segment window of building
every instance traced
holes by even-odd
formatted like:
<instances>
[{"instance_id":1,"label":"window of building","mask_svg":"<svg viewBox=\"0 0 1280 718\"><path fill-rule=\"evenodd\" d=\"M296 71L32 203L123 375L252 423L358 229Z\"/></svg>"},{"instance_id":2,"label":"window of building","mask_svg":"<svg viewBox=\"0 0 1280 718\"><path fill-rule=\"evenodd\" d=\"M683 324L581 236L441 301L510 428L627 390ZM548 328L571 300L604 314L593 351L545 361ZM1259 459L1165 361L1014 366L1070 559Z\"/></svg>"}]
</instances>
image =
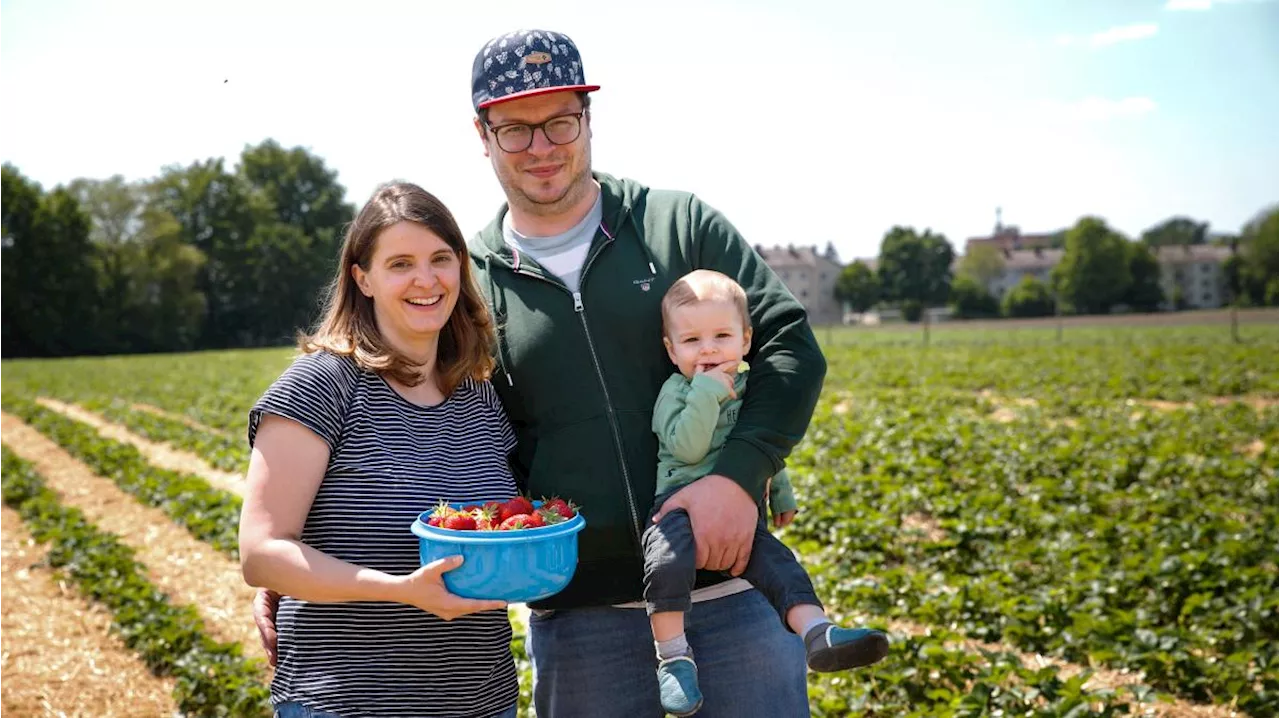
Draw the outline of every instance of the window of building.
<instances>
[{"instance_id":1,"label":"window of building","mask_svg":"<svg viewBox=\"0 0 1280 718\"><path fill-rule=\"evenodd\" d=\"M1203 264L1201 265L1200 265L1202 274L1203 273L1209 273L1211 270L1211 266L1208 264Z\"/></svg>"},{"instance_id":2,"label":"window of building","mask_svg":"<svg viewBox=\"0 0 1280 718\"><path fill-rule=\"evenodd\" d=\"M1183 278L1183 273L1181 268L1177 268L1179 269L1175 269L1174 274L1175 279L1181 281Z\"/></svg>"},{"instance_id":3,"label":"window of building","mask_svg":"<svg viewBox=\"0 0 1280 718\"><path fill-rule=\"evenodd\" d=\"M1211 301L1211 297L1210 293L1206 292L1203 295L1203 303L1207 304Z\"/></svg>"}]
</instances>

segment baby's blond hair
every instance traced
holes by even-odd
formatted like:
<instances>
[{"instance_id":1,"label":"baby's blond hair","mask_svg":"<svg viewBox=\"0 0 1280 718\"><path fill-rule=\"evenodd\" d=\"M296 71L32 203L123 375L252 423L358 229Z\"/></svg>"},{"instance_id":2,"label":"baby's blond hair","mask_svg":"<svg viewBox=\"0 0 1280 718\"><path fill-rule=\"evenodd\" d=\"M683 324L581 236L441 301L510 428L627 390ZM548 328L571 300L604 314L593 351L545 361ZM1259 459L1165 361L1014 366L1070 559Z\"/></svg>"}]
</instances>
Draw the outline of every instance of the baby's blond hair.
<instances>
[{"instance_id":1,"label":"baby's blond hair","mask_svg":"<svg viewBox=\"0 0 1280 718\"><path fill-rule=\"evenodd\" d=\"M732 278L720 272L706 269L698 269L683 275L670 287L664 296L661 305L664 335L668 333L669 317L672 311L681 307L708 301L728 301L734 304L742 320L744 331L751 328L750 318L746 294L742 287Z\"/></svg>"}]
</instances>

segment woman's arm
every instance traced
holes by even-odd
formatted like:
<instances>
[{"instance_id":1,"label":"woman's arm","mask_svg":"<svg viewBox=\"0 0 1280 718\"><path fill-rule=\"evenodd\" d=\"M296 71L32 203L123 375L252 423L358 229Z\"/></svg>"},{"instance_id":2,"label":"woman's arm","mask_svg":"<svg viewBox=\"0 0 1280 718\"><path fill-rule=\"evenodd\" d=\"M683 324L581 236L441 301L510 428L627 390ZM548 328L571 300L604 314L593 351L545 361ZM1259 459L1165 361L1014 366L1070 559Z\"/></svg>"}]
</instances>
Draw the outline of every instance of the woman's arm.
<instances>
[{"instance_id":1,"label":"woman's arm","mask_svg":"<svg viewBox=\"0 0 1280 718\"><path fill-rule=\"evenodd\" d=\"M239 541L243 576L247 583L311 602L392 601L413 605L447 620L465 614L505 607L505 602L466 599L447 592L440 574L461 564L461 557L444 558L405 576L395 576L334 558L301 542L300 535L329 461L329 448L323 439L296 421L269 414L261 419L252 451L240 524Z\"/></svg>"}]
</instances>

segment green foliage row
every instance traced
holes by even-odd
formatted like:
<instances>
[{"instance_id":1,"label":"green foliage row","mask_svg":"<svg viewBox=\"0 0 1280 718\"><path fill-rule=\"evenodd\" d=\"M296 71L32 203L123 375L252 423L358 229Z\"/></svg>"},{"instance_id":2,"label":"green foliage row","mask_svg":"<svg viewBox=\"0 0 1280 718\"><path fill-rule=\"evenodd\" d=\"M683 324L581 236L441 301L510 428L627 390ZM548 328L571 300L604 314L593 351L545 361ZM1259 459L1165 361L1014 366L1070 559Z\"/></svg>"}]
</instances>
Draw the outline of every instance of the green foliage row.
<instances>
[{"instance_id":1,"label":"green foliage row","mask_svg":"<svg viewBox=\"0 0 1280 718\"><path fill-rule=\"evenodd\" d=\"M86 464L97 474L111 479L122 489L146 504L159 508L196 538L233 557L238 556L238 521L242 502L239 496L213 488L204 479L153 467L134 447L101 437L93 428L21 398L5 396L3 403L4 410L15 415Z\"/></svg>"},{"instance_id":2,"label":"green foliage row","mask_svg":"<svg viewBox=\"0 0 1280 718\"><path fill-rule=\"evenodd\" d=\"M216 434L198 429L178 421L151 413L131 409L128 401L115 398L109 400L99 399L81 402L84 408L101 414L112 421L123 425L132 431L156 442L162 442L198 454L215 468L230 472L243 472L248 465L249 453L247 442L243 435Z\"/></svg>"},{"instance_id":3,"label":"green foliage row","mask_svg":"<svg viewBox=\"0 0 1280 718\"><path fill-rule=\"evenodd\" d=\"M805 510L789 532L814 566L820 593L848 610L954 628L967 636L1075 661L1143 671L1152 686L1195 701L1236 701L1250 715L1274 715L1277 709L1277 542L1276 414L1273 408L1261 415L1244 404L1138 415L1124 403L1074 404L1067 424L1063 414L1028 405L1013 424L997 424L984 415L995 407L984 399L940 391L868 392L829 397L816 415L807 440L789 460ZM903 529L904 516L923 517L937 526L937 536ZM1264 439L1264 454L1252 458L1238 449L1254 439Z\"/></svg>"},{"instance_id":4,"label":"green foliage row","mask_svg":"<svg viewBox=\"0 0 1280 718\"><path fill-rule=\"evenodd\" d=\"M203 633L201 617L192 606L176 606L146 578L146 568L134 559L133 551L114 536L97 529L78 509L64 507L31 465L3 447L3 502L18 512L37 541L49 544L48 564L64 573L84 596L105 606L112 612L114 625L127 645L139 654L154 674L175 677L175 698L180 711L186 716L270 716L269 689L261 682L266 669L260 661L242 656L238 645L217 642Z\"/></svg>"}]
</instances>

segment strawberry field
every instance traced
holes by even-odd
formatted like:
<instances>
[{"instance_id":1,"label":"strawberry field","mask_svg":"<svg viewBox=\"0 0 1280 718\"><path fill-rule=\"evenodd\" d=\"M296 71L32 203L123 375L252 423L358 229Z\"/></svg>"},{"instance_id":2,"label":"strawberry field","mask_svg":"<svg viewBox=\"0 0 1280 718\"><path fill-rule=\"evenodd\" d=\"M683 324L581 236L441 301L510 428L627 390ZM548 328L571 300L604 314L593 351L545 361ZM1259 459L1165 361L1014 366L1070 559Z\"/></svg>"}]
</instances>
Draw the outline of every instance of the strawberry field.
<instances>
[{"instance_id":1,"label":"strawberry field","mask_svg":"<svg viewBox=\"0 0 1280 718\"><path fill-rule=\"evenodd\" d=\"M1242 327L1239 344L1221 327L1118 327L1006 332L938 329L925 347L917 333L822 331L830 366L824 393L807 437L789 461L802 512L780 536L802 554L832 612L850 622L887 628L893 641L889 657L871 670L810 677L811 703L816 716L1274 716L1278 711L1277 344L1275 319ZM66 695L101 690L99 715L157 715L136 696L158 693L187 715L267 715L267 669L247 618L250 591L239 582L235 553L239 498L233 476L247 463L244 430L247 408L291 359L287 349L3 363L5 534L34 557L6 574L3 712L17 716L73 713ZM38 618L8 598L15 581L48 581L75 611L108 614L112 628L73 642L39 643L42 632L18 630ZM53 671L14 656L84 651L93 638L99 649L146 667L121 687L112 672L96 684L93 671ZM513 651L524 662L520 622Z\"/></svg>"}]
</instances>

